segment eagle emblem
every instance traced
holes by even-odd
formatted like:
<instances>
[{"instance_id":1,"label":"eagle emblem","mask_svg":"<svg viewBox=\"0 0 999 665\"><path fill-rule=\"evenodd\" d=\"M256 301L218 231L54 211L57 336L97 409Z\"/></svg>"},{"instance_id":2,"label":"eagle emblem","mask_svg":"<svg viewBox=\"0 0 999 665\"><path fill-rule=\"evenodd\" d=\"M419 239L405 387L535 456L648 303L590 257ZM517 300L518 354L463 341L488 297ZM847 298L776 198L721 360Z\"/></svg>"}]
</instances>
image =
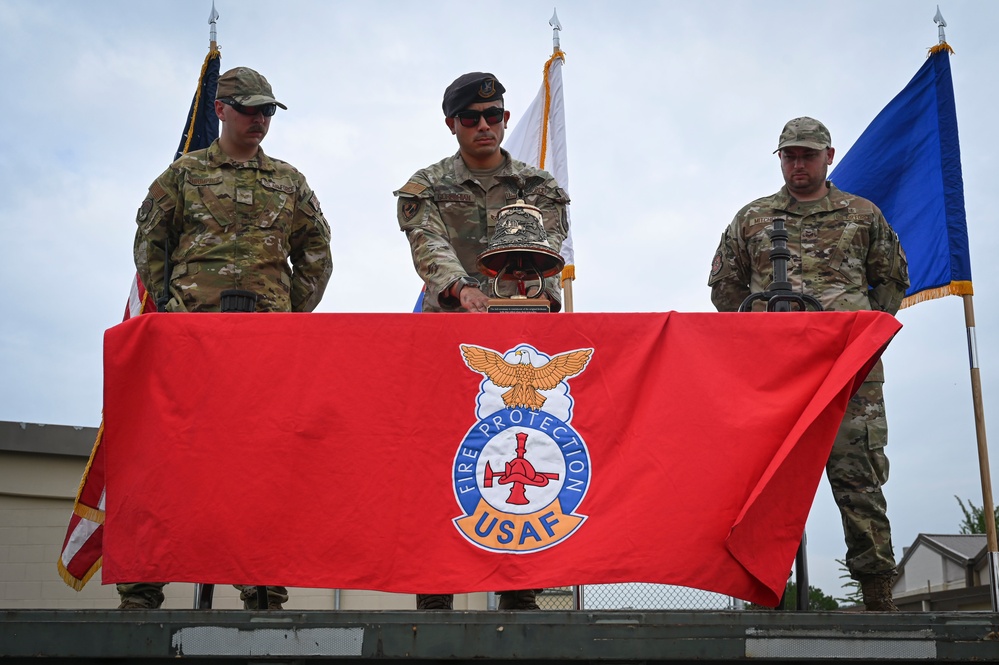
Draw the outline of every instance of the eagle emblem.
<instances>
[{"instance_id":1,"label":"eagle emblem","mask_svg":"<svg viewBox=\"0 0 999 665\"><path fill-rule=\"evenodd\" d=\"M589 361L592 349L576 350L557 355L543 365L536 367L531 362L530 356L524 349L515 352L519 359L517 363L509 363L497 352L484 348L462 344L461 350L469 368L484 375L498 387L510 388L502 394L503 403L509 408L522 407L539 412L547 399L540 391L555 389L562 381L583 371Z\"/></svg>"}]
</instances>

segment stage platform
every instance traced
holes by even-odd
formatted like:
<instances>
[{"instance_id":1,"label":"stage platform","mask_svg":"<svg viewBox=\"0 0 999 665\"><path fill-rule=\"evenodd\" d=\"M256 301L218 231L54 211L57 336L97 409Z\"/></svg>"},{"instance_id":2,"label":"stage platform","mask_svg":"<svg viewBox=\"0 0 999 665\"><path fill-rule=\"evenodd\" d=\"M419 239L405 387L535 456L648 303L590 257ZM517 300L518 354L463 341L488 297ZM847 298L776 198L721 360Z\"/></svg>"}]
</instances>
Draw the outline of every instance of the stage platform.
<instances>
[{"instance_id":1,"label":"stage platform","mask_svg":"<svg viewBox=\"0 0 999 665\"><path fill-rule=\"evenodd\" d=\"M0 625L0 663L37 663L39 658L68 663L148 662L247 663L367 662L398 659L468 663L628 663L683 662L722 663L749 661L758 663L817 662L856 663L999 662L999 614L991 612L919 613L789 612L736 611L718 612L638 611L437 612L227 611L5 610Z\"/></svg>"}]
</instances>

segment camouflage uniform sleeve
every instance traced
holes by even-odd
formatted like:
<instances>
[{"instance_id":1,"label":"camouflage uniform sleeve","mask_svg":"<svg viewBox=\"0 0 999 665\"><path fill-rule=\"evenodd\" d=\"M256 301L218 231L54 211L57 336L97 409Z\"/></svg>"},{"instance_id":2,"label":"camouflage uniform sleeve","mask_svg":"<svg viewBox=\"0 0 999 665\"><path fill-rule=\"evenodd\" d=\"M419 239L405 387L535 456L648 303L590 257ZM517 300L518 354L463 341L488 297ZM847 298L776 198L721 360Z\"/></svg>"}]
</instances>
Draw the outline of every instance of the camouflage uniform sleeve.
<instances>
[{"instance_id":1,"label":"camouflage uniform sleeve","mask_svg":"<svg viewBox=\"0 0 999 665\"><path fill-rule=\"evenodd\" d=\"M879 210L870 231L871 242L866 266L868 283L871 287L868 294L872 310L886 312L895 316L910 284L908 273L906 256L897 235Z\"/></svg>"},{"instance_id":2,"label":"camouflage uniform sleeve","mask_svg":"<svg viewBox=\"0 0 999 665\"><path fill-rule=\"evenodd\" d=\"M177 207L180 194L178 183L178 174L171 168L162 174L150 187L146 197L138 210L136 218L137 227L133 248L134 261L138 275L150 296L155 299L162 295L164 286L165 247L168 241L172 252L177 248L182 228L182 208Z\"/></svg>"},{"instance_id":3,"label":"camouflage uniform sleeve","mask_svg":"<svg viewBox=\"0 0 999 665\"><path fill-rule=\"evenodd\" d=\"M330 245L331 233L328 223L323 214L317 197L303 177L292 226L290 259L292 267L291 305L294 312L311 312L316 308L321 300L332 273L332 261Z\"/></svg>"},{"instance_id":4,"label":"camouflage uniform sleeve","mask_svg":"<svg viewBox=\"0 0 999 665\"><path fill-rule=\"evenodd\" d=\"M542 213L543 221L548 243L555 251L559 251L569 232L567 205L571 202L566 192L559 187L554 179L550 178L544 185L536 190L537 195L536 203ZM562 300L561 279L559 274L545 279L545 292L551 303L551 312L557 312L561 310Z\"/></svg>"},{"instance_id":5,"label":"camouflage uniform sleeve","mask_svg":"<svg viewBox=\"0 0 999 665\"><path fill-rule=\"evenodd\" d=\"M722 235L712 263L708 284L711 289L711 301L719 312L735 312L746 298L750 295L750 271L751 261L739 231L739 214Z\"/></svg>"},{"instance_id":6,"label":"camouflage uniform sleeve","mask_svg":"<svg viewBox=\"0 0 999 665\"><path fill-rule=\"evenodd\" d=\"M397 198L397 219L401 230L405 232L410 244L415 269L426 285L428 297L445 309L457 309L460 304L457 299L446 294L447 289L458 280L469 276L459 260L449 239L448 231L433 195L433 190L429 181L416 173L405 185L393 193Z\"/></svg>"}]
</instances>

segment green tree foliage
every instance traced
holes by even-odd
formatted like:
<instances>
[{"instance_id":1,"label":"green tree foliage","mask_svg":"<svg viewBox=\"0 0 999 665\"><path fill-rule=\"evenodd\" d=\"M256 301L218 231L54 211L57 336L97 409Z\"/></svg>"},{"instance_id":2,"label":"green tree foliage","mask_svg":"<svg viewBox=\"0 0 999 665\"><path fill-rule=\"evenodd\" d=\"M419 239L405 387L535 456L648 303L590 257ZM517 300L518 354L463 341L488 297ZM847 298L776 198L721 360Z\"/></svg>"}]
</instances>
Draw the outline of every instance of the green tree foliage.
<instances>
[{"instance_id":1,"label":"green tree foliage","mask_svg":"<svg viewBox=\"0 0 999 665\"><path fill-rule=\"evenodd\" d=\"M955 497L964 515L964 519L959 526L961 535L980 534L985 534L985 512L984 507L975 506L969 499L966 506L960 497ZM994 520L999 530L999 506L995 509Z\"/></svg>"},{"instance_id":2,"label":"green tree foliage","mask_svg":"<svg viewBox=\"0 0 999 665\"><path fill-rule=\"evenodd\" d=\"M844 603L848 605L859 605L863 603L862 590L860 582L852 578L844 560L836 559L836 563L840 564L840 570L842 574L838 577L845 580L840 587L848 592L842 597L837 599L840 603Z\"/></svg>"},{"instance_id":3,"label":"green tree foliage","mask_svg":"<svg viewBox=\"0 0 999 665\"><path fill-rule=\"evenodd\" d=\"M839 608L837 600L825 594L822 590L809 584L809 600L810 610L815 611L820 611L835 610ZM791 582L786 586L785 599L785 610L797 610L797 596L796 583ZM766 610L773 609L749 603L745 606L750 610Z\"/></svg>"}]
</instances>

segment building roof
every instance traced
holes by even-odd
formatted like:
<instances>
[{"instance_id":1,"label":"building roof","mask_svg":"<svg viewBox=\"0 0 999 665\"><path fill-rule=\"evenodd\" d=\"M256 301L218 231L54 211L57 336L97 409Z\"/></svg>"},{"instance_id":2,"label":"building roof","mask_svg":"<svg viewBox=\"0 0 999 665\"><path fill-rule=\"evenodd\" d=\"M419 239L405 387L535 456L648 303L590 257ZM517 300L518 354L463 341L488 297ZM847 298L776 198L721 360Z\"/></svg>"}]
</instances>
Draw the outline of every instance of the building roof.
<instances>
[{"instance_id":1,"label":"building roof","mask_svg":"<svg viewBox=\"0 0 999 665\"><path fill-rule=\"evenodd\" d=\"M0 452L11 452L61 455L77 457L89 457L94 445L98 429L91 427L37 424L18 422L0 421Z\"/></svg>"},{"instance_id":2,"label":"building roof","mask_svg":"<svg viewBox=\"0 0 999 665\"><path fill-rule=\"evenodd\" d=\"M987 537L983 534L924 534L920 533L911 546L907 548L904 555L898 565L899 570L903 570L906 563L912 554L920 545L924 545L965 567L984 557L987 546Z\"/></svg>"}]
</instances>

